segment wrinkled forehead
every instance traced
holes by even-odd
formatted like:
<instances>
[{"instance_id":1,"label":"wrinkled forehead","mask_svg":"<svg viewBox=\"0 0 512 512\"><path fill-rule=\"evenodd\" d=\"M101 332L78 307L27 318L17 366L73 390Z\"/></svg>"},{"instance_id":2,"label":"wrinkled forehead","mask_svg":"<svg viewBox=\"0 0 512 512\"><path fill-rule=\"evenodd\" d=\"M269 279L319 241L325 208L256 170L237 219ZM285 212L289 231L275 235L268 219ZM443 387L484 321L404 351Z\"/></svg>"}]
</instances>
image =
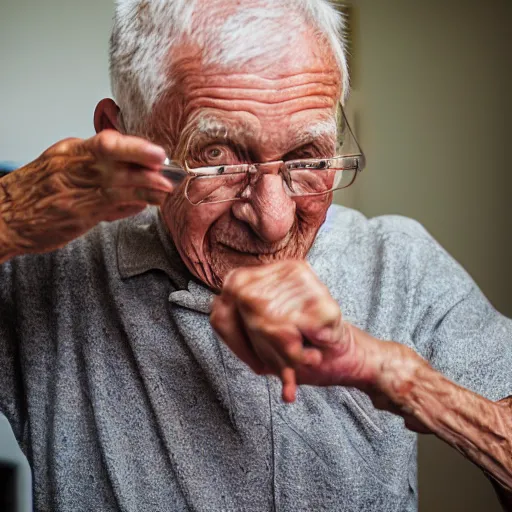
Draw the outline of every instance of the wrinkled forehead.
<instances>
[{"instance_id":1,"label":"wrinkled forehead","mask_svg":"<svg viewBox=\"0 0 512 512\"><path fill-rule=\"evenodd\" d=\"M238 9L232 2L213 2L207 19L201 18L194 30L201 32L201 24L211 23L203 26L203 37L181 45L170 58L172 73L181 102L180 140L186 139L193 135L208 138L236 138L253 143L257 138L261 144L276 138L295 138L298 144L302 139L326 135L335 136L335 111L341 92L341 78L338 64L329 44L319 38L318 33L298 15L290 15L285 9L273 8L265 11L263 2L255 2L253 8ZM288 139L283 144L292 143Z\"/></svg>"},{"instance_id":2,"label":"wrinkled forehead","mask_svg":"<svg viewBox=\"0 0 512 512\"><path fill-rule=\"evenodd\" d=\"M337 85L330 75L319 70L277 80L264 79L250 75L251 84L245 83L246 76L241 75L203 76L197 76L202 85L190 85L187 89L184 106L184 124L180 138L182 143L193 141L216 141L229 140L241 147L251 148L255 151L266 149L277 154L288 151L292 148L320 139L336 140Z\"/></svg>"}]
</instances>

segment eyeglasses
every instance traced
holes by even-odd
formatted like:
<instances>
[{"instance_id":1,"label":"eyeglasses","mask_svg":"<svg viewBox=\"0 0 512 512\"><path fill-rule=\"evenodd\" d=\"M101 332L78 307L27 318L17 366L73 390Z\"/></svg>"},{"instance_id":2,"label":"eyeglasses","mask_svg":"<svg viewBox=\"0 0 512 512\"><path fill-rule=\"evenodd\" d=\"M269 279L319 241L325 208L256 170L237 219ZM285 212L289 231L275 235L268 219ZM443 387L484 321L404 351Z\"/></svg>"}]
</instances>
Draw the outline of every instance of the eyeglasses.
<instances>
[{"instance_id":1,"label":"eyeglasses","mask_svg":"<svg viewBox=\"0 0 512 512\"><path fill-rule=\"evenodd\" d=\"M193 206L204 204L215 204L243 200L249 198L261 177L267 174L279 174L282 178L284 190L291 198L322 196L335 191L346 188L353 184L358 175L365 167L365 157L351 129L344 112L340 104L337 115L337 145L336 156L325 158L311 158L283 161L276 161L261 163L247 163L209 167L190 168L187 164L181 165L177 162L167 159L162 169L162 173L174 182L186 180L184 195Z\"/></svg>"}]
</instances>

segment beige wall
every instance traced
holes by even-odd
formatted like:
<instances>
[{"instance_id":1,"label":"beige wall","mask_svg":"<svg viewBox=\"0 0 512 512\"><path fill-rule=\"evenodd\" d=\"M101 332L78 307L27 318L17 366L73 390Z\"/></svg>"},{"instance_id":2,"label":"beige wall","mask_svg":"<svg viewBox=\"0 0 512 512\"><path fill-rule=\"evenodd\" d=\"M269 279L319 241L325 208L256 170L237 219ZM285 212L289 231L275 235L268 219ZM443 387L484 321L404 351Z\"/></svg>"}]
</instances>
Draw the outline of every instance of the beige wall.
<instances>
[{"instance_id":1,"label":"beige wall","mask_svg":"<svg viewBox=\"0 0 512 512\"><path fill-rule=\"evenodd\" d=\"M108 40L113 14L113 2L105 0L0 0L0 58L1 68L0 91L0 161L11 160L24 163L35 158L46 148L60 139L71 136L88 137L93 134L93 111L98 100L110 94L108 74Z\"/></svg>"},{"instance_id":2,"label":"beige wall","mask_svg":"<svg viewBox=\"0 0 512 512\"><path fill-rule=\"evenodd\" d=\"M368 159L368 168L354 188L337 199L362 211L369 216L397 213L418 219L470 273L494 304L503 312L512 314L512 277L507 267L512 253L510 241L511 225L510 199L512 181L507 153L512 147L510 96L509 74L512 18L510 14L511 0L428 0L355 0L354 90L349 109ZM479 471L436 439L425 438L420 441L420 509L424 512L487 511L500 510L491 487Z\"/></svg>"}]
</instances>

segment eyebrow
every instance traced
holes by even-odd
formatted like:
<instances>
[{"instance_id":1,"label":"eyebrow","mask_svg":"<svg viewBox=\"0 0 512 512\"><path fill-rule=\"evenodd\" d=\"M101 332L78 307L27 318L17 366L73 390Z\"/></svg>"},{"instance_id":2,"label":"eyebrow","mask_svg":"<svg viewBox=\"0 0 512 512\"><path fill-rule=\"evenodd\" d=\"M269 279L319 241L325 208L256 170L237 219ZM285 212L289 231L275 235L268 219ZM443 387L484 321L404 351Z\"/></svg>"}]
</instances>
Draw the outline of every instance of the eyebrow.
<instances>
[{"instance_id":1,"label":"eyebrow","mask_svg":"<svg viewBox=\"0 0 512 512\"><path fill-rule=\"evenodd\" d=\"M198 134L209 139L224 139L243 143L249 138L255 136L256 131L250 123L238 121L236 125L231 125L211 116L206 116L198 118L192 130L192 134L196 135ZM300 129L293 140L293 145L307 144L319 139L327 137L335 137L337 132L337 127L335 119L331 118L315 122Z\"/></svg>"},{"instance_id":2,"label":"eyebrow","mask_svg":"<svg viewBox=\"0 0 512 512\"><path fill-rule=\"evenodd\" d=\"M303 133L313 139L314 139L326 136L336 136L337 132L337 128L335 119L331 118L332 119L320 121L308 126Z\"/></svg>"},{"instance_id":3,"label":"eyebrow","mask_svg":"<svg viewBox=\"0 0 512 512\"><path fill-rule=\"evenodd\" d=\"M195 132L209 138L216 139L221 138L235 140L242 140L255 135L256 132L253 126L246 122L237 121L236 125L227 124L214 117L208 116L199 118L196 125Z\"/></svg>"}]
</instances>

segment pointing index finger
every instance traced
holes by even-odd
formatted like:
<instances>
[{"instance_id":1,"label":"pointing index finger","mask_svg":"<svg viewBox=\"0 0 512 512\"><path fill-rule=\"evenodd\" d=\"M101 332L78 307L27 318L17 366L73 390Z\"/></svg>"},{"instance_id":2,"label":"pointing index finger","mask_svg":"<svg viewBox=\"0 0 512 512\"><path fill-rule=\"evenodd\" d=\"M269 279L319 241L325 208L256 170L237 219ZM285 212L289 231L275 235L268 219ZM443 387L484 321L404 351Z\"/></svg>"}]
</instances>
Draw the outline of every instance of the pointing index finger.
<instances>
[{"instance_id":1,"label":"pointing index finger","mask_svg":"<svg viewBox=\"0 0 512 512\"><path fill-rule=\"evenodd\" d=\"M166 157L164 149L142 138L131 136L123 135L113 130L106 130L85 142L92 152L100 158L113 161L135 164L147 168L154 170L160 169Z\"/></svg>"}]
</instances>

